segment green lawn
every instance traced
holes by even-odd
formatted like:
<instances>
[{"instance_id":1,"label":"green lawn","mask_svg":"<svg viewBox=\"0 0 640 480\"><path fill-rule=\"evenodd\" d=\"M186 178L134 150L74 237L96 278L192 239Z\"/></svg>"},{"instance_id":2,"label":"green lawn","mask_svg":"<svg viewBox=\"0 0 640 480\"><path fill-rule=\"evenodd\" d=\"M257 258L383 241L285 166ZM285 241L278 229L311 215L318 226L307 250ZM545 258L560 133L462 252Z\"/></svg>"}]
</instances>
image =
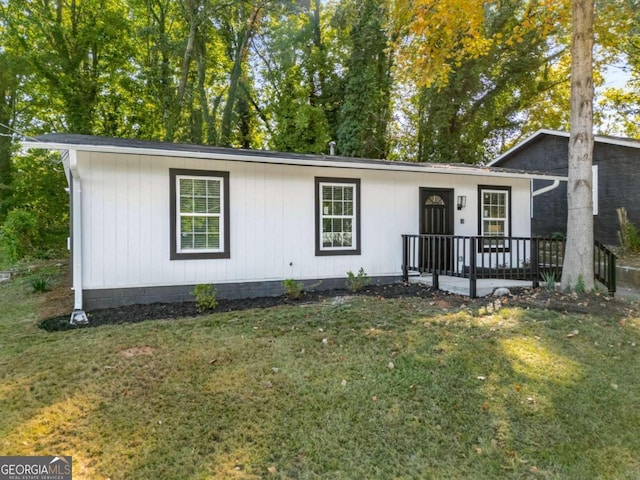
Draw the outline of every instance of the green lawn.
<instances>
[{"instance_id":1,"label":"green lawn","mask_svg":"<svg viewBox=\"0 0 640 480\"><path fill-rule=\"evenodd\" d=\"M357 479L554 479L640 479L640 321L637 317L568 315L542 310L502 309L492 315L476 308L448 308L441 302L411 298L391 300L358 296L345 301L237 312L175 321L158 321L48 333L37 328L38 296L30 293L26 277L0 287L0 455L72 455L75 479L222 479L226 478Z\"/></svg>"}]
</instances>

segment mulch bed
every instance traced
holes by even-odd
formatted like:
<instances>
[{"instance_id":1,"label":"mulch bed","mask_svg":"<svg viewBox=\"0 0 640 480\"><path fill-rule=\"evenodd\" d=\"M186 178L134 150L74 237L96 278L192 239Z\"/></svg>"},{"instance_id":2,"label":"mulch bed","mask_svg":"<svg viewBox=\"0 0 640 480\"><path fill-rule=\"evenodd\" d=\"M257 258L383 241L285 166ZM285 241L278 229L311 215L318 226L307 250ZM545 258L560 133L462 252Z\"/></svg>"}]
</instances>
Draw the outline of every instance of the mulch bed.
<instances>
[{"instance_id":1,"label":"mulch bed","mask_svg":"<svg viewBox=\"0 0 640 480\"><path fill-rule=\"evenodd\" d=\"M510 290L511 294L500 299L504 305L552 310L567 313L612 315L616 317L628 315L639 310L637 304L614 300L603 294L568 294L540 289L519 288ZM211 315L211 311L204 313L198 313L194 302L178 302L128 306L91 311L88 315L89 325L75 326L69 324L69 315L47 318L39 323L40 328L49 331L60 331L81 328L95 327L108 324L135 323L148 320L193 317L201 315ZM480 298L472 299L468 297L435 290L419 284L399 284L370 286L361 290L356 294L389 298L417 297L446 303L450 308L479 308L495 302L496 298ZM267 308L282 305L295 305L315 303L331 298L354 294L346 290L327 290L329 291L304 292L300 298L294 300L284 296L226 300L219 299L217 308L212 312L227 312L258 308Z\"/></svg>"}]
</instances>

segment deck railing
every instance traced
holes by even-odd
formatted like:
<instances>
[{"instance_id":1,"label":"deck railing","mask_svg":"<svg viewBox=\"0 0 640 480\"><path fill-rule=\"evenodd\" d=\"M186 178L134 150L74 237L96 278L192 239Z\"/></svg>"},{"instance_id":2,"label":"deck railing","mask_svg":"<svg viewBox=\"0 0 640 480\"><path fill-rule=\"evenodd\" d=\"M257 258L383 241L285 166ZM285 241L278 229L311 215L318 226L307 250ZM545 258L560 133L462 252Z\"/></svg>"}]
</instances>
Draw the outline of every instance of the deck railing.
<instances>
[{"instance_id":1,"label":"deck railing","mask_svg":"<svg viewBox=\"0 0 640 480\"><path fill-rule=\"evenodd\" d=\"M403 249L403 279L408 280L409 272L427 273L432 274L434 288L439 288L438 281L439 275L470 278L470 296L476 297L476 279L502 279L531 281L535 287L540 282L559 281L561 277L565 246L565 241L561 239L538 237L498 237L476 236L420 235L402 235ZM612 295L616 289L615 274L615 255L603 245L596 241L594 252L595 279L601 282Z\"/></svg>"}]
</instances>

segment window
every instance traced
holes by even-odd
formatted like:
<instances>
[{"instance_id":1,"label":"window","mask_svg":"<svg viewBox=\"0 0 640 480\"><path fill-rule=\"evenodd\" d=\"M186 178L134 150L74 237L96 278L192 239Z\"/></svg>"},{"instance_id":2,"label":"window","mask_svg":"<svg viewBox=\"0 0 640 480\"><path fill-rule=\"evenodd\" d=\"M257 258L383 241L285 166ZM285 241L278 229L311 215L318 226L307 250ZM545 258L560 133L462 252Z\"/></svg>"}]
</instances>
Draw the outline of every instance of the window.
<instances>
[{"instance_id":1,"label":"window","mask_svg":"<svg viewBox=\"0 0 640 480\"><path fill-rule=\"evenodd\" d=\"M434 206L446 206L446 204L442 197L438 195L430 195L425 202L425 205Z\"/></svg>"},{"instance_id":2,"label":"window","mask_svg":"<svg viewBox=\"0 0 640 480\"><path fill-rule=\"evenodd\" d=\"M360 179L316 178L316 255L360 255Z\"/></svg>"},{"instance_id":3,"label":"window","mask_svg":"<svg viewBox=\"0 0 640 480\"><path fill-rule=\"evenodd\" d=\"M171 215L171 259L186 259L229 258L229 197L228 190L229 176L228 172L216 172L170 169Z\"/></svg>"},{"instance_id":4,"label":"window","mask_svg":"<svg viewBox=\"0 0 640 480\"><path fill-rule=\"evenodd\" d=\"M479 195L480 199L479 206L480 210L479 219L479 235L487 237L503 237L510 236L510 187L499 187L481 186L479 189ZM484 242L484 248L490 248L505 247L504 240L485 239Z\"/></svg>"}]
</instances>

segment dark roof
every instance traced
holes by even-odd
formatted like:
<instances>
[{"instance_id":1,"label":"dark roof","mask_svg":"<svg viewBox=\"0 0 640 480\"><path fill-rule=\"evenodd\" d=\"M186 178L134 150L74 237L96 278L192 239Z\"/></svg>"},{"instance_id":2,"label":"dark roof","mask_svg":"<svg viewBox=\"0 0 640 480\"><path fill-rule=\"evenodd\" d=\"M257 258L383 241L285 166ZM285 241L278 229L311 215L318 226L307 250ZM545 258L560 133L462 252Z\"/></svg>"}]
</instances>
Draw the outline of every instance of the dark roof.
<instances>
[{"instance_id":1,"label":"dark roof","mask_svg":"<svg viewBox=\"0 0 640 480\"><path fill-rule=\"evenodd\" d=\"M510 158L516 153L546 136L564 137L568 141L570 134L567 132L545 129L541 129L523 140L491 161L487 166L494 167L498 167L505 161ZM603 143L627 147L634 148L640 148L640 140L631 138L603 135L594 135L594 143Z\"/></svg>"},{"instance_id":2,"label":"dark roof","mask_svg":"<svg viewBox=\"0 0 640 480\"><path fill-rule=\"evenodd\" d=\"M302 154L296 153L219 147L207 145L163 142L160 141L105 137L75 134L59 133L51 133L31 138L21 143L30 148L64 149L67 145L69 149L84 150L140 150L153 151L158 154L162 152L183 153L187 156L202 156L214 158L218 156L235 157L240 160L250 157L252 161L258 161L262 158L269 163L288 163L316 165L320 163L326 163L328 167L334 164L352 164L357 168L378 167L402 170L402 166L414 169L439 170L443 173L472 174L478 175L485 174L500 174L504 176L549 176L545 173L531 171L465 164L423 163L360 158L324 155Z\"/></svg>"}]
</instances>

